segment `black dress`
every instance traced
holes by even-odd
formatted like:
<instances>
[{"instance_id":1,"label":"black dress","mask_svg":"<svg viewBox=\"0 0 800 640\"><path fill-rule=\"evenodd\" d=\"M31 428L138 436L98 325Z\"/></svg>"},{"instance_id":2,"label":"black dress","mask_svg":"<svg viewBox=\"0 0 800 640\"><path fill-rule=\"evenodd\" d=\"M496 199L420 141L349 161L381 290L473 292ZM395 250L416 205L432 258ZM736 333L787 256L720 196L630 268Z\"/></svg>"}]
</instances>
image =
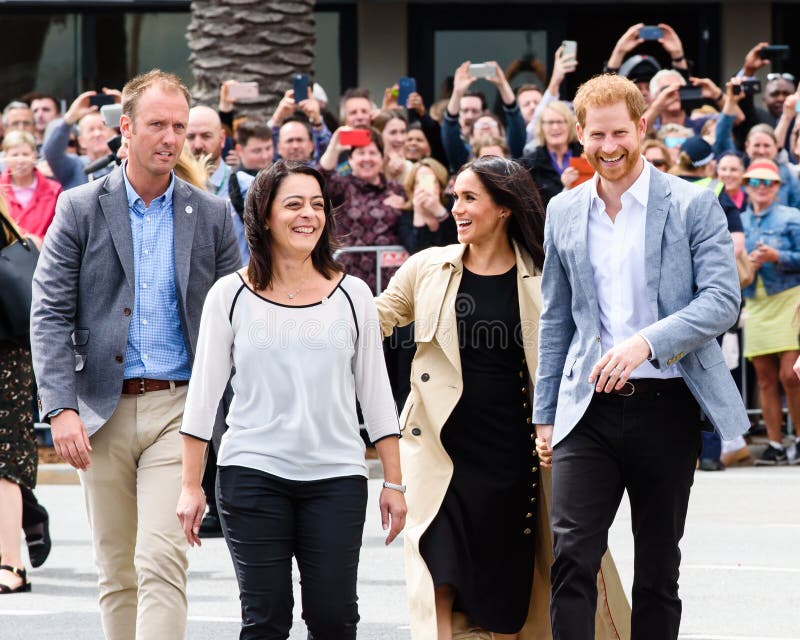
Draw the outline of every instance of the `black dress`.
<instances>
[{"instance_id":1,"label":"black dress","mask_svg":"<svg viewBox=\"0 0 800 640\"><path fill-rule=\"evenodd\" d=\"M463 612L482 629L498 633L517 633L523 625L528 613L534 564L535 487L538 480L538 464L533 449L527 368L521 339L516 267L500 276L479 276L464 269L456 305L463 382L463 395L442 430L442 444L453 461L455 469L440 510L421 540L420 551L433 577L434 586L451 585L456 593L455 610Z\"/></svg>"}]
</instances>

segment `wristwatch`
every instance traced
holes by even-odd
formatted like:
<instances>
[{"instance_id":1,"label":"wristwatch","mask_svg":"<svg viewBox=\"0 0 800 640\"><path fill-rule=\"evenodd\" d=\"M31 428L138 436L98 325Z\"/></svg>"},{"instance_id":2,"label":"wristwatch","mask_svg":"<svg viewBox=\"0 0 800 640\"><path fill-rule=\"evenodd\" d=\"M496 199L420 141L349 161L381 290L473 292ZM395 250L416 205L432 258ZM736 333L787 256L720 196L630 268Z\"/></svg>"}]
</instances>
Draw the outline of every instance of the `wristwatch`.
<instances>
[{"instance_id":1,"label":"wristwatch","mask_svg":"<svg viewBox=\"0 0 800 640\"><path fill-rule=\"evenodd\" d=\"M63 408L59 408L48 413L46 416L49 420L57 416L66 410Z\"/></svg>"},{"instance_id":2,"label":"wristwatch","mask_svg":"<svg viewBox=\"0 0 800 640\"><path fill-rule=\"evenodd\" d=\"M389 489L395 490L401 492L399 493L405 494L406 490L406 485L402 484L397 484L385 481L383 483L383 487Z\"/></svg>"}]
</instances>

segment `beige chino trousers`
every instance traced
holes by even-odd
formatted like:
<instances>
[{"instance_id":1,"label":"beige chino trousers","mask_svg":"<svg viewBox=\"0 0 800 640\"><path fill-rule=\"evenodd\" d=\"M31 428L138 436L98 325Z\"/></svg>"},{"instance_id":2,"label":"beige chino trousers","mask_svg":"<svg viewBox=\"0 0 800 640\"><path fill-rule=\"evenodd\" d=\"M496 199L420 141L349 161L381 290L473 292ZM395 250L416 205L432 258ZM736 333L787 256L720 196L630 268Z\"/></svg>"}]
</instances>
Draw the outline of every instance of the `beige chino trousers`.
<instances>
[{"instance_id":1,"label":"beige chino trousers","mask_svg":"<svg viewBox=\"0 0 800 640\"><path fill-rule=\"evenodd\" d=\"M95 560L99 574L99 603L106 640L182 640L185 632L187 612L186 586L187 578L187 543L175 513L181 487L182 442L179 434L187 388L183 386L137 396L123 395L115 412L104 426L91 437L90 469L80 473L92 532Z\"/></svg>"}]
</instances>

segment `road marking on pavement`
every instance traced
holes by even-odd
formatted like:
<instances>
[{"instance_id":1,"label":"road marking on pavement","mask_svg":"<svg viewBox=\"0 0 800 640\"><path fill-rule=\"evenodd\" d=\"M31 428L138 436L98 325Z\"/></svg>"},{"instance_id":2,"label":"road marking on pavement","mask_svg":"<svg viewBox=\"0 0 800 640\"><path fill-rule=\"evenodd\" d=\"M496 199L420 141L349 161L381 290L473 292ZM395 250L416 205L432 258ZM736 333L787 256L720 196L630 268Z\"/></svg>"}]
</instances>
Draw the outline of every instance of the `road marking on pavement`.
<instances>
[{"instance_id":1,"label":"road marking on pavement","mask_svg":"<svg viewBox=\"0 0 800 640\"><path fill-rule=\"evenodd\" d=\"M679 634L679 640L796 640L796 638L765 636L715 635L704 634Z\"/></svg>"},{"instance_id":2,"label":"road marking on pavement","mask_svg":"<svg viewBox=\"0 0 800 640\"><path fill-rule=\"evenodd\" d=\"M0 616L6 616L4 615L15 616L26 616L49 615L55 612L50 611L26 610L4 610L0 609Z\"/></svg>"},{"instance_id":3,"label":"road marking on pavement","mask_svg":"<svg viewBox=\"0 0 800 640\"><path fill-rule=\"evenodd\" d=\"M722 565L700 564L688 564L681 567L682 569L707 570L743 571L760 572L793 573L800 573L800 568L786 567L755 566L739 565Z\"/></svg>"}]
</instances>

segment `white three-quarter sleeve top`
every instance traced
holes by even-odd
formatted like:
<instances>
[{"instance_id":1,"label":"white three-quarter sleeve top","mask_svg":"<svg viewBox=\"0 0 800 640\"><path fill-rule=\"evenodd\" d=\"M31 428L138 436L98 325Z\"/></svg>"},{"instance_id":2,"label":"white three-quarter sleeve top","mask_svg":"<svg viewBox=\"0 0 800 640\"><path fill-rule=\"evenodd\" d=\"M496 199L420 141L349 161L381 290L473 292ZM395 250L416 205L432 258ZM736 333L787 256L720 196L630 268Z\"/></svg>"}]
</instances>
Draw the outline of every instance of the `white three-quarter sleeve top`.
<instances>
[{"instance_id":1,"label":"white three-quarter sleeve top","mask_svg":"<svg viewBox=\"0 0 800 640\"><path fill-rule=\"evenodd\" d=\"M257 469L284 479L303 481L354 475L368 476L356 410L356 397L360 403L367 431L373 442L387 436L399 436L399 424L383 355L381 331L373 296L366 283L352 276L344 276L319 303L301 306L287 306L265 299L248 287L237 272L221 278L210 290L203 308L198 344L180 433L210 441L217 408L233 367L236 371L230 381L234 394L227 417L228 429L222 438L217 457L219 466L237 465Z\"/></svg>"}]
</instances>

